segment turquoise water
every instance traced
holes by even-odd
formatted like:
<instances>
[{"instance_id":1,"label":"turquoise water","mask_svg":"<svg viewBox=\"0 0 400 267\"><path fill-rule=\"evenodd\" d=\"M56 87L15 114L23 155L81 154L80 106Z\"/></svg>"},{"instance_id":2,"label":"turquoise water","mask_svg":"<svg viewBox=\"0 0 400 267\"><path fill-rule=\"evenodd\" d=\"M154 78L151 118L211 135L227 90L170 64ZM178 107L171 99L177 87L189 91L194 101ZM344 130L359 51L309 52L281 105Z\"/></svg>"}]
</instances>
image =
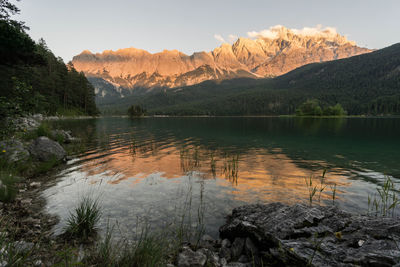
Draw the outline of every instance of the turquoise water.
<instances>
[{"instance_id":1,"label":"turquoise water","mask_svg":"<svg viewBox=\"0 0 400 267\"><path fill-rule=\"evenodd\" d=\"M133 235L138 224L145 222L155 226L161 226L177 218L186 209L189 200L194 224L198 210L204 210L204 222L208 233L217 237L219 227L233 207L249 203L267 203L277 201L291 204L300 202L307 203L309 195L305 180L312 177L315 185L325 189L314 197L314 204L333 205L332 192L336 184L336 195L335 204L351 212L368 213L368 195L373 196L378 185L382 184L386 176L390 176L398 188L400 173L400 118L354 118L332 119L290 118L175 118L165 117L136 119L120 118L107 118L80 120L66 120L55 122L56 126L72 130L73 134L81 138L84 146L82 153L77 153L57 175L52 184L43 194L48 200L47 208L50 213L59 215L61 219L55 233L61 232L66 217L81 197L89 194L99 199L103 210L102 229L106 228L107 224L118 225L118 232L124 236ZM323 169L327 170L325 178L321 180Z\"/></svg>"}]
</instances>

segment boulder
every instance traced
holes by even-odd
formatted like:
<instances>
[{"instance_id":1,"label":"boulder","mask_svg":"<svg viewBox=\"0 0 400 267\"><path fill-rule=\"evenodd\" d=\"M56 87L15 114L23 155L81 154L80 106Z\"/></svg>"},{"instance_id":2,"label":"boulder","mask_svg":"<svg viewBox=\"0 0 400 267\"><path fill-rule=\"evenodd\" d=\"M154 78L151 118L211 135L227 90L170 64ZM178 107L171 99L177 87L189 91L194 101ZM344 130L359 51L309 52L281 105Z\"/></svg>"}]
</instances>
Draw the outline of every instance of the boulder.
<instances>
[{"instance_id":1,"label":"boulder","mask_svg":"<svg viewBox=\"0 0 400 267\"><path fill-rule=\"evenodd\" d=\"M245 241L245 240L246 239L237 237L232 244L231 249L231 254L233 259L238 259L242 253L244 247Z\"/></svg>"},{"instance_id":2,"label":"boulder","mask_svg":"<svg viewBox=\"0 0 400 267\"><path fill-rule=\"evenodd\" d=\"M33 249L34 245L35 244L31 242L27 242L22 240L20 241L15 241L13 244L15 251L16 252L22 254L28 253L29 252Z\"/></svg>"},{"instance_id":3,"label":"boulder","mask_svg":"<svg viewBox=\"0 0 400 267\"><path fill-rule=\"evenodd\" d=\"M178 262L177 266L180 267L203 267L205 264L207 260L207 256L202 253L199 251L194 252L189 248L184 248L182 252L178 255Z\"/></svg>"},{"instance_id":4,"label":"boulder","mask_svg":"<svg viewBox=\"0 0 400 267\"><path fill-rule=\"evenodd\" d=\"M290 206L279 203L274 203L266 205L248 205L234 209L226 224L220 228L220 238L227 238L231 241L246 237L245 252L257 252L262 257L262 261L274 266L288 265L293 266L377 266L392 266L400 263L400 224L398 218L384 217L375 217L351 214L333 206L324 207L320 206L312 207L300 204Z\"/></svg>"},{"instance_id":5,"label":"boulder","mask_svg":"<svg viewBox=\"0 0 400 267\"><path fill-rule=\"evenodd\" d=\"M60 160L64 160L66 157L66 152L62 146L58 143L46 137L42 136L34 140L29 147L29 151L34 157L40 161L48 161L53 159Z\"/></svg>"},{"instance_id":6,"label":"boulder","mask_svg":"<svg viewBox=\"0 0 400 267\"><path fill-rule=\"evenodd\" d=\"M76 140L76 138L72 137L71 132L72 131L58 130L52 130L51 132L51 136L54 140L58 140L60 137L62 140L62 142L66 143L70 143Z\"/></svg>"},{"instance_id":7,"label":"boulder","mask_svg":"<svg viewBox=\"0 0 400 267\"><path fill-rule=\"evenodd\" d=\"M32 130L38 128L40 124L39 120L33 117L20 117L12 120L12 124L16 126L14 127L18 130Z\"/></svg>"},{"instance_id":8,"label":"boulder","mask_svg":"<svg viewBox=\"0 0 400 267\"><path fill-rule=\"evenodd\" d=\"M212 237L208 235L204 235L204 237L203 235L199 243L199 245L200 247L209 249L213 249L216 244L216 242Z\"/></svg>"},{"instance_id":9,"label":"boulder","mask_svg":"<svg viewBox=\"0 0 400 267\"><path fill-rule=\"evenodd\" d=\"M0 143L0 158L6 159L5 160L10 163L13 163L26 160L29 158L29 153L22 142L18 140L14 139L10 139L12 140L8 140L2 141Z\"/></svg>"}]
</instances>

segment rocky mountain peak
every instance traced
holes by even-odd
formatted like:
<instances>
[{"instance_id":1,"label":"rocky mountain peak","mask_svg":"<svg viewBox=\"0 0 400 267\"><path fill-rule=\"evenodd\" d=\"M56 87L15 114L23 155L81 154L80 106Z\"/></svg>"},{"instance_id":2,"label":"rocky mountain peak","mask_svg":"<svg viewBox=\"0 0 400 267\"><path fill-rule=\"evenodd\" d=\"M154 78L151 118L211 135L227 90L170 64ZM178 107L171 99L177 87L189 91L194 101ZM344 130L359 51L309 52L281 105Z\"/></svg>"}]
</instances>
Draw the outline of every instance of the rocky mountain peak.
<instances>
[{"instance_id":1,"label":"rocky mountain peak","mask_svg":"<svg viewBox=\"0 0 400 267\"><path fill-rule=\"evenodd\" d=\"M248 32L249 38L240 37L232 44L224 43L210 52L198 52L189 56L177 50L166 50L153 54L141 49L131 47L114 51L110 50L94 54L87 50L73 58L73 64L78 71L83 71L87 76L102 79L113 86L125 87L129 92L138 87L142 88L165 87L170 88L194 84L211 79L228 79L238 77L271 77L281 75L303 65L311 63L338 59L371 52L371 50L359 47L353 42L341 35L333 28L315 28L291 29L278 25L259 32ZM154 73L158 79L154 79ZM102 91L97 87L98 92Z\"/></svg>"}]
</instances>

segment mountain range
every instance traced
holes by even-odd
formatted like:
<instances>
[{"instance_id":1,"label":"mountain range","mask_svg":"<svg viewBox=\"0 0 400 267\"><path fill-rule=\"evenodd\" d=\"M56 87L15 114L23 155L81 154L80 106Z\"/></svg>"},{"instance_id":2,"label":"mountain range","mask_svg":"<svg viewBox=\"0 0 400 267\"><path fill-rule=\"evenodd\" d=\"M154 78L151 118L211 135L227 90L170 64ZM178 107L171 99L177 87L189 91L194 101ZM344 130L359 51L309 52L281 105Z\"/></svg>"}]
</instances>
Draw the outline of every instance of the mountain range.
<instances>
[{"instance_id":1,"label":"mountain range","mask_svg":"<svg viewBox=\"0 0 400 267\"><path fill-rule=\"evenodd\" d=\"M400 43L366 54L326 62L309 64L298 68L286 74L273 78L258 79L246 78L240 78L221 81L206 81L195 85L164 90L154 91L141 95L132 95L115 101L109 98L99 103L99 108L105 113L117 113L121 111L123 115L130 105L140 105L146 108L149 114L174 115L272 115L293 114L298 106L309 99L315 99L323 106L341 104L349 115L365 115L400 114Z\"/></svg>"},{"instance_id":2,"label":"mountain range","mask_svg":"<svg viewBox=\"0 0 400 267\"><path fill-rule=\"evenodd\" d=\"M367 53L373 50L359 47L353 42L329 28L318 32L308 33L289 29L282 26L275 26L270 29L268 35L257 35L254 39L240 38L232 44L225 43L209 52L198 52L189 56L176 50L165 50L159 53L152 54L144 50L133 48L120 49L116 51L109 50L94 54L86 50L73 58L72 62L76 70L84 72L86 76L95 88L97 98L110 98L117 99L132 95L138 95L154 91L193 85L209 80L224 80L238 78L248 78L259 79L279 76L309 63L329 61Z\"/></svg>"}]
</instances>

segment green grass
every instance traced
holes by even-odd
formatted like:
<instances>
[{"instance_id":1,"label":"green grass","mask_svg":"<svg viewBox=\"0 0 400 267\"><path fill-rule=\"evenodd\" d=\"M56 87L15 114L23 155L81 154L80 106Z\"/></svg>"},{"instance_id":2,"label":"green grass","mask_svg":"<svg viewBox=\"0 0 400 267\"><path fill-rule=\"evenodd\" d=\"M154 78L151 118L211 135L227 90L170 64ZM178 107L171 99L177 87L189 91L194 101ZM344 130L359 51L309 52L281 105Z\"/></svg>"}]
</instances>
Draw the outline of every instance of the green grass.
<instances>
[{"instance_id":1,"label":"green grass","mask_svg":"<svg viewBox=\"0 0 400 267\"><path fill-rule=\"evenodd\" d=\"M17 191L15 184L18 180L19 179L10 172L6 171L0 171L0 201L3 202L12 202L15 198Z\"/></svg>"},{"instance_id":2,"label":"green grass","mask_svg":"<svg viewBox=\"0 0 400 267\"><path fill-rule=\"evenodd\" d=\"M394 216L396 209L400 204L400 200L398 196L398 192L389 176L386 176L383 185L382 185L376 189L378 194L375 194L374 197L368 196L368 213L374 213L377 217L378 215L383 216Z\"/></svg>"},{"instance_id":3,"label":"green grass","mask_svg":"<svg viewBox=\"0 0 400 267\"><path fill-rule=\"evenodd\" d=\"M35 139L41 136L45 136L52 139L53 138L52 133L52 129L50 125L46 122L42 122L39 126L39 127L33 130L28 131L24 131L17 134L17 138L18 137L26 141L34 140Z\"/></svg>"},{"instance_id":4,"label":"green grass","mask_svg":"<svg viewBox=\"0 0 400 267\"><path fill-rule=\"evenodd\" d=\"M67 221L67 225L65 229L65 234L67 237L80 239L85 240L96 235L97 233L97 225L101 217L102 213L99 204L98 200L94 200L89 197L84 197L79 203L73 212L71 212L69 217Z\"/></svg>"},{"instance_id":5,"label":"green grass","mask_svg":"<svg viewBox=\"0 0 400 267\"><path fill-rule=\"evenodd\" d=\"M17 249L15 242L15 235L12 231L10 232L11 227L8 227L10 223L7 218L3 216L4 217L0 217L0 263L7 262L7 266L32 266L33 264L31 257L30 257L36 248L35 245L33 248L26 251L21 251Z\"/></svg>"},{"instance_id":6,"label":"green grass","mask_svg":"<svg viewBox=\"0 0 400 267\"><path fill-rule=\"evenodd\" d=\"M113 242L113 229L108 228L105 236L103 240L97 244L96 248L92 251L83 259L82 264L90 266L135 266L139 267L156 266L164 266L166 265L170 255L174 252L175 247L171 245L171 241L164 231L152 231L148 225L145 225L142 229L134 242L122 241L124 242Z\"/></svg>"},{"instance_id":7,"label":"green grass","mask_svg":"<svg viewBox=\"0 0 400 267\"><path fill-rule=\"evenodd\" d=\"M58 108L56 113L57 113L58 116L69 117L74 117L88 115L83 112L83 111L79 109L75 109L71 108L70 109Z\"/></svg>"},{"instance_id":8,"label":"green grass","mask_svg":"<svg viewBox=\"0 0 400 267\"><path fill-rule=\"evenodd\" d=\"M33 170L34 175L38 175L46 173L56 166L60 164L61 162L61 161L56 159L56 157L52 157L49 161L41 162L39 162Z\"/></svg>"}]
</instances>

